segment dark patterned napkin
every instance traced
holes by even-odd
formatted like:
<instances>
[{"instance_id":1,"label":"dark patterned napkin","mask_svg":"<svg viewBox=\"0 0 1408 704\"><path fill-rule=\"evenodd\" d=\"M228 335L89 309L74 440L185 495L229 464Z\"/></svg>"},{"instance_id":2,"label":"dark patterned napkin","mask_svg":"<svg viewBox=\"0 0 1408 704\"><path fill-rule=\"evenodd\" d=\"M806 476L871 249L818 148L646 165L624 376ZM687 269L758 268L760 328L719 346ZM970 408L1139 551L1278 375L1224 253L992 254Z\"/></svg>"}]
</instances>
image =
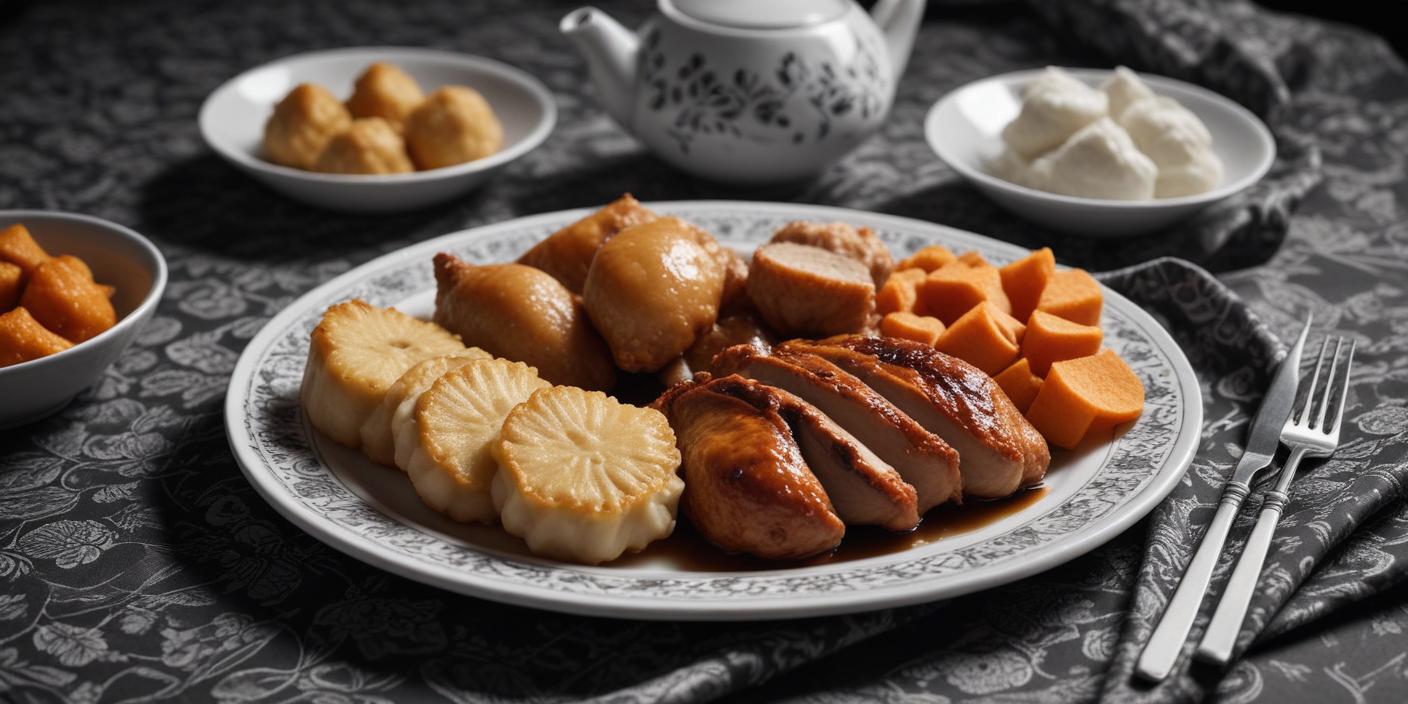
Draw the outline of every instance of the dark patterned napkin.
<instances>
[{"instance_id":1,"label":"dark patterned napkin","mask_svg":"<svg viewBox=\"0 0 1408 704\"><path fill-rule=\"evenodd\" d=\"M604 117L555 24L571 3L329 0L231 3L157 1L92 11L91 4L35 3L0 20L0 208L47 207L90 213L133 226L158 241L171 265L171 285L156 318L100 383L53 419L0 434L0 700L74 702L173 699L223 701L701 701L729 694L755 699L1032 701L1242 699L1273 692L1330 696L1343 687L1366 699L1405 686L1402 671L1378 645L1347 666L1341 651L1296 636L1376 594L1401 594L1408 557L1408 515L1400 497L1408 459L1405 272L1408 244L1399 204L1408 201L1407 69L1366 35L1264 12L1246 2L1101 1L932 7L889 121L880 134L801 192L741 193L684 177L645 154ZM340 555L278 518L241 477L225 443L221 405L233 360L266 319L319 283L381 253L445 232L525 214L601 203L629 189L644 199L746 197L834 204L925 218L1028 245L1053 245L1062 261L1105 270L1174 255L1104 275L1106 282L1162 318L1197 368L1206 402L1203 447L1184 481L1147 521L1085 557L1022 582L947 602L840 618L749 624L644 623L565 616L459 597L395 577ZM318 48L370 44L435 46L488 55L528 69L552 87L562 113L555 136L497 180L459 202L395 217L367 218L320 212L284 200L234 171L201 145L193 120L201 99L228 76L281 55ZM1058 236L1012 218L965 185L927 150L919 129L925 109L947 90L986 75L1047 64L1108 66L1117 63L1183 78L1226 92L1269 119L1282 156L1262 185L1172 232L1108 244ZM1361 343L1343 451L1298 479L1243 641L1309 642L1299 654L1249 657L1228 674L1197 672L1153 691L1130 683L1129 668L1209 517L1266 382L1267 367L1307 311L1316 313L1316 331L1353 335ZM1389 639L1408 630L1408 615L1376 615L1372 636ZM647 3L604 3L629 23L642 19ZM1251 500L1231 539L1240 545L1257 507Z\"/></svg>"}]
</instances>

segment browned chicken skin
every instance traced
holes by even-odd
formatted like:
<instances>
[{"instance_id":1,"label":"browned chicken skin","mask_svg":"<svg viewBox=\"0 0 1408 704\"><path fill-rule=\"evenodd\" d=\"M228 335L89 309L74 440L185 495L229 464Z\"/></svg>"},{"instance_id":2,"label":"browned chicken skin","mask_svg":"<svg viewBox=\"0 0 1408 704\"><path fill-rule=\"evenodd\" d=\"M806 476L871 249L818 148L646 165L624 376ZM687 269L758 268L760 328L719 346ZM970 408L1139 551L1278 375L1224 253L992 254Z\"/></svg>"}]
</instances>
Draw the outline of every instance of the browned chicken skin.
<instances>
[{"instance_id":1,"label":"browned chicken skin","mask_svg":"<svg viewBox=\"0 0 1408 704\"><path fill-rule=\"evenodd\" d=\"M877 288L883 285L894 268L894 261L888 249L868 227L856 228L848 224L839 222L822 222L794 221L786 224L774 233L771 242L789 242L814 246L855 259L867 267Z\"/></svg>"},{"instance_id":2,"label":"browned chicken skin","mask_svg":"<svg viewBox=\"0 0 1408 704\"><path fill-rule=\"evenodd\" d=\"M657 214L644 207L631 194L624 194L615 201L547 237L519 257L518 263L539 269L553 276L573 293L581 294L591 262L598 249L609 239L624 229L660 218Z\"/></svg>"},{"instance_id":3,"label":"browned chicken skin","mask_svg":"<svg viewBox=\"0 0 1408 704\"><path fill-rule=\"evenodd\" d=\"M594 324L609 346L618 367L633 372L655 372L679 356L716 322L726 274L717 260L698 244L692 227L673 217L654 220L622 231L602 246L592 261L583 291L583 303Z\"/></svg>"},{"instance_id":4,"label":"browned chicken skin","mask_svg":"<svg viewBox=\"0 0 1408 704\"><path fill-rule=\"evenodd\" d=\"M536 368L541 377L554 383L608 391L615 383L615 370L605 344L593 329L579 301L557 281L537 269L517 264L474 265L442 252L433 258L437 288L434 322L460 336L466 345L478 347L496 356L525 363Z\"/></svg>"},{"instance_id":5,"label":"browned chicken skin","mask_svg":"<svg viewBox=\"0 0 1408 704\"><path fill-rule=\"evenodd\" d=\"M896 339L847 335L814 342L795 340L780 344L777 353L796 352L818 355L849 371L932 432L942 437L960 453L964 494L978 497L1003 497L1041 480L1051 460L1047 443L988 376L971 365L919 343Z\"/></svg>"},{"instance_id":6,"label":"browned chicken skin","mask_svg":"<svg viewBox=\"0 0 1408 704\"><path fill-rule=\"evenodd\" d=\"M709 540L728 552L741 552L769 559L798 559L833 550L844 536L845 526L835 512L824 488L807 466L786 422L773 410L761 410L741 400L694 382L685 382L668 391L654 405L666 414L676 435L686 487L680 503L692 524Z\"/></svg>"},{"instance_id":7,"label":"browned chicken skin","mask_svg":"<svg viewBox=\"0 0 1408 704\"><path fill-rule=\"evenodd\" d=\"M777 413L788 425L811 471L821 481L837 513L847 525L877 525L896 531L906 531L914 528L920 520L915 489L903 480L897 471L815 407L789 392L735 375L712 380L706 385L712 390L745 401L760 411Z\"/></svg>"},{"instance_id":8,"label":"browned chicken skin","mask_svg":"<svg viewBox=\"0 0 1408 704\"><path fill-rule=\"evenodd\" d=\"M715 358L715 368L719 374L735 373L788 391L814 406L896 470L917 491L917 510L922 513L935 506L961 497L959 454L940 438L925 429L859 380L825 360L812 355L792 354L785 357L764 355L745 346L736 346L723 351Z\"/></svg>"}]
</instances>

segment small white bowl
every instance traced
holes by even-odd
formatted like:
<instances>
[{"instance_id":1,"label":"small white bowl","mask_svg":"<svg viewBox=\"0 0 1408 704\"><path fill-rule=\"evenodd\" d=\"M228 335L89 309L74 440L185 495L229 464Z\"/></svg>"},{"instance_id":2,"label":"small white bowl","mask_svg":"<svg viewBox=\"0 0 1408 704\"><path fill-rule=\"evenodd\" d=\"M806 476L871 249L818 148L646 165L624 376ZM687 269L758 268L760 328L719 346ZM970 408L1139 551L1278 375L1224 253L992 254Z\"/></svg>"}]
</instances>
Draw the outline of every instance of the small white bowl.
<instances>
[{"instance_id":1,"label":"small white bowl","mask_svg":"<svg viewBox=\"0 0 1408 704\"><path fill-rule=\"evenodd\" d=\"M165 289L168 273L164 257L152 243L131 229L95 217L50 211L30 210L0 210L0 229L21 222L41 246L52 255L69 254L81 258L92 270L97 281L115 287L112 300L119 319L113 328L59 353L0 369L0 429L36 421L64 407L78 393L100 379L109 365L123 352L154 313Z\"/></svg>"},{"instance_id":2,"label":"small white bowl","mask_svg":"<svg viewBox=\"0 0 1408 704\"><path fill-rule=\"evenodd\" d=\"M1024 187L989 173L988 164L1002 152L1001 130L1019 113L1022 90L1043 71L1028 69L971 82L945 95L930 110L925 121L925 138L939 157L991 199L1021 217L1052 229L1093 237L1112 238L1133 236L1163 229L1253 185L1266 173L1275 159L1275 142L1269 130L1254 114L1221 95L1181 81L1139 73L1139 77L1157 94L1174 98L1204 121L1213 138L1213 145L1224 166L1223 181L1213 190L1199 195L1144 201L1126 201L1084 198L1055 194ZM1066 69L1085 84L1098 87L1112 72L1108 70Z\"/></svg>"},{"instance_id":3,"label":"small white bowl","mask_svg":"<svg viewBox=\"0 0 1408 704\"><path fill-rule=\"evenodd\" d=\"M537 147L550 133L556 120L556 105L547 87L526 72L493 60L443 51L390 47L360 47L306 53L279 59L241 74L221 85L204 101L198 117L202 137L210 147L234 165L283 194L312 205L345 212L395 212L425 206L464 193L487 179L491 174ZM370 64L380 61L393 63L417 80L427 93L447 84L468 85L483 94L503 124L504 142L501 151L484 158L454 166L405 174L379 175L350 175L317 173L282 166L263 159L261 145L264 126L275 104L299 83L318 83L343 100L351 95L355 80Z\"/></svg>"}]
</instances>

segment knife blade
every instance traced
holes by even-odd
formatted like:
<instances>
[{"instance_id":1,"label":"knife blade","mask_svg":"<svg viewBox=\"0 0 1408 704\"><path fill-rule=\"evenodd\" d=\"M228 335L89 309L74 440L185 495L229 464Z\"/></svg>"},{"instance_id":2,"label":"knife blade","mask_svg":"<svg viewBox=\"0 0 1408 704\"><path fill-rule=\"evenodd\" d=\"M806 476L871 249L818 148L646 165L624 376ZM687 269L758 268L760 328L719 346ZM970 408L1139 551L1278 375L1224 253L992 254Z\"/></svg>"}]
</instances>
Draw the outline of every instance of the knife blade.
<instances>
[{"instance_id":1,"label":"knife blade","mask_svg":"<svg viewBox=\"0 0 1408 704\"><path fill-rule=\"evenodd\" d=\"M1312 322L1312 317L1309 313L1297 340L1278 367L1249 429L1244 453L1234 469L1232 482L1249 483L1256 473L1270 465L1279 444L1279 437L1285 423L1289 417L1297 394L1300 375L1299 370L1303 348Z\"/></svg>"}]
</instances>

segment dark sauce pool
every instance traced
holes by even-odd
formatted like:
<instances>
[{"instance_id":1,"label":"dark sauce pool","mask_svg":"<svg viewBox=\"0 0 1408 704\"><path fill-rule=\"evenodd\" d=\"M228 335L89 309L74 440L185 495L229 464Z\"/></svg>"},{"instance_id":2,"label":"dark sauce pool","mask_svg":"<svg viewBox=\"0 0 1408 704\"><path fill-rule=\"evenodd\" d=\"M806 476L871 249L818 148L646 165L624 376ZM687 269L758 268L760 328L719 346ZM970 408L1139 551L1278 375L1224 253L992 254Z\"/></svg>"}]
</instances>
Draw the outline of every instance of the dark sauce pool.
<instances>
[{"instance_id":1,"label":"dark sauce pool","mask_svg":"<svg viewBox=\"0 0 1408 704\"><path fill-rule=\"evenodd\" d=\"M726 572L771 570L831 564L863 559L900 552L984 527L1032 506L1048 492L1047 486L1037 486L1003 499L984 501L971 500L962 506L944 505L931 510L916 529L907 533L895 533L874 527L848 527L840 547L832 553L803 560L789 561L769 560L743 555L729 555L710 543L681 515L672 536L651 544L639 553L626 555L603 566L635 568L668 566L679 570L703 572Z\"/></svg>"}]
</instances>

